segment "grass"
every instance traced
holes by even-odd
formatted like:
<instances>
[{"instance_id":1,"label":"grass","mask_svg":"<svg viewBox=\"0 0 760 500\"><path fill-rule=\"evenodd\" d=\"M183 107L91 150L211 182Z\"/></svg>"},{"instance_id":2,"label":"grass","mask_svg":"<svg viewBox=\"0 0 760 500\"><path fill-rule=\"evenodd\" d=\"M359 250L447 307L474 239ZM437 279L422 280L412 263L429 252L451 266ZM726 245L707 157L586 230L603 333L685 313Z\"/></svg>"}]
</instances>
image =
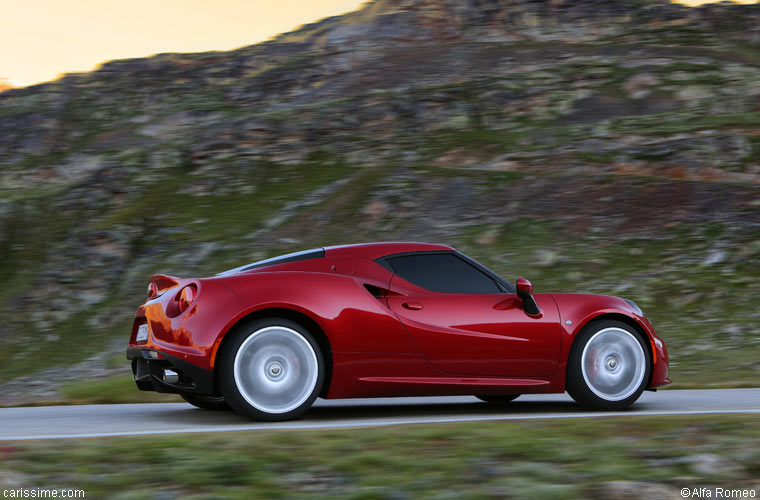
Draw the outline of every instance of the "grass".
<instances>
[{"instance_id":1,"label":"grass","mask_svg":"<svg viewBox=\"0 0 760 500\"><path fill-rule=\"evenodd\" d=\"M685 116L681 118L668 114L654 115L649 115L645 117L628 117L616 120L612 129L617 133L641 133L652 136L684 133L710 129L741 128L755 128L760 126L760 112L744 112L742 113L728 113L697 116Z\"/></svg>"},{"instance_id":2,"label":"grass","mask_svg":"<svg viewBox=\"0 0 760 500\"><path fill-rule=\"evenodd\" d=\"M130 374L125 374L87 381L75 381L64 384L59 391L59 396L31 401L26 400L16 403L0 404L0 407L67 405L104 404L152 403L171 402L184 402L180 395L159 393L151 391L142 391L137 388Z\"/></svg>"},{"instance_id":3,"label":"grass","mask_svg":"<svg viewBox=\"0 0 760 500\"><path fill-rule=\"evenodd\" d=\"M656 485L665 494L667 488L696 487L720 484L748 488L760 472L760 432L753 416L650 417L420 425L329 431L282 431L180 436L161 436L16 443L0 447L5 477L14 477L26 487L82 488L89 498L134 499L173 498L400 499L574 498L605 497L605 483L612 481L633 481ZM709 460L709 469L699 461Z\"/></svg>"},{"instance_id":4,"label":"grass","mask_svg":"<svg viewBox=\"0 0 760 500\"><path fill-rule=\"evenodd\" d=\"M252 231L259 228L265 219L278 211L288 201L296 199L321 186L350 175L350 168L344 164L333 164L328 167L316 160L297 166L285 166L263 163L236 174L225 184L248 187L250 191L227 191L227 185L221 186L214 182L218 172L207 175L194 175L185 169L170 178L150 185L132 202L111 214L99 223L99 227L108 228L121 223L148 222L155 216L157 207L162 207L162 218L172 226L183 227L191 225L194 220L205 219L202 233L196 233L203 241L221 240L238 237L241 231ZM209 182L208 195L196 196L181 193L181 187L204 183ZM197 239L190 234L189 239Z\"/></svg>"},{"instance_id":5,"label":"grass","mask_svg":"<svg viewBox=\"0 0 760 500\"><path fill-rule=\"evenodd\" d=\"M139 391L131 377L127 376L118 376L94 381L70 383L62 387L61 392L65 402L69 404L105 404L162 402L179 402L183 400L177 395L157 393L152 391Z\"/></svg>"}]
</instances>

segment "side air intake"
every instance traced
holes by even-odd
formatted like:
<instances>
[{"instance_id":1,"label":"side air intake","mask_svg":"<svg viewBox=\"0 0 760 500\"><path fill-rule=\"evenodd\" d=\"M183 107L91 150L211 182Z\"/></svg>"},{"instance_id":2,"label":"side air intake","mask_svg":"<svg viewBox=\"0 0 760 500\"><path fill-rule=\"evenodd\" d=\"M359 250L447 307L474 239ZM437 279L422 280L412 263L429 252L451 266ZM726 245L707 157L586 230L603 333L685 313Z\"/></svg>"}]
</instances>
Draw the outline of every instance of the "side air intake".
<instances>
[{"instance_id":1,"label":"side air intake","mask_svg":"<svg viewBox=\"0 0 760 500\"><path fill-rule=\"evenodd\" d=\"M388 290L383 288L368 284L365 283L363 286L373 296L378 299L384 298L387 294Z\"/></svg>"}]
</instances>

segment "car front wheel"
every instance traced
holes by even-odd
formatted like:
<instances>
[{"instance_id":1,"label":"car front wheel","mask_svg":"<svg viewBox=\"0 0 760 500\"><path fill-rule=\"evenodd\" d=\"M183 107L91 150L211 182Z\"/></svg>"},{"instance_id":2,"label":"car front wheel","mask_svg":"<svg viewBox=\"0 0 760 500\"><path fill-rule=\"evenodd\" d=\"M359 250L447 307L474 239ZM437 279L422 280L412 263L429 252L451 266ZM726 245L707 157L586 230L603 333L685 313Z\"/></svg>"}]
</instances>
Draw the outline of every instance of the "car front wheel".
<instances>
[{"instance_id":1,"label":"car front wheel","mask_svg":"<svg viewBox=\"0 0 760 500\"><path fill-rule=\"evenodd\" d=\"M630 326L622 322L610 320L589 323L580 333L573 346L568 362L566 378L566 390L579 403L587 408L601 410L615 410L627 408L639 398L645 388L649 378L650 368L650 356L649 351L641 336Z\"/></svg>"},{"instance_id":2,"label":"car front wheel","mask_svg":"<svg viewBox=\"0 0 760 500\"><path fill-rule=\"evenodd\" d=\"M252 419L270 421L288 420L297 417L309 408L317 397L324 381L324 360L318 344L310 333L302 326L292 321L278 318L269 318L254 321L232 332L233 337L226 343L222 352L220 382L226 402L237 412Z\"/></svg>"}]
</instances>

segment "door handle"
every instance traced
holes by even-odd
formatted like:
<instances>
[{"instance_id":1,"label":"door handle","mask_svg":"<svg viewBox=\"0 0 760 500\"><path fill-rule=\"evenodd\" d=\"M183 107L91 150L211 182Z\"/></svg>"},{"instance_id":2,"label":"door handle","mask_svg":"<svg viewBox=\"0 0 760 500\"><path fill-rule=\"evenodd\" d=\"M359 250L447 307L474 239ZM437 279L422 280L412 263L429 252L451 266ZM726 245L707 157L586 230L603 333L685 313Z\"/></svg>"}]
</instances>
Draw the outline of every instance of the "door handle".
<instances>
[{"instance_id":1,"label":"door handle","mask_svg":"<svg viewBox=\"0 0 760 500\"><path fill-rule=\"evenodd\" d=\"M423 309L423 305L417 302L404 302L401 306L409 310L419 310Z\"/></svg>"}]
</instances>

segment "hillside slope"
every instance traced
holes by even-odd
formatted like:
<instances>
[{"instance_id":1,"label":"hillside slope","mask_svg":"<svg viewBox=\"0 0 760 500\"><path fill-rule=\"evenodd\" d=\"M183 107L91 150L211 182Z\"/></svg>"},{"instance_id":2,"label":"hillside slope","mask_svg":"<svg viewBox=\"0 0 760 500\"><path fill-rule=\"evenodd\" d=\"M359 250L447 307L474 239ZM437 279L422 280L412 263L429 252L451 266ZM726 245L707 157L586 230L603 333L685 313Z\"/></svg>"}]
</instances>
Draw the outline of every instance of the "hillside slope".
<instances>
[{"instance_id":1,"label":"hillside slope","mask_svg":"<svg viewBox=\"0 0 760 500\"><path fill-rule=\"evenodd\" d=\"M760 140L760 5L716 5L694 8L647 0L375 0L352 14L323 20L267 42L228 52L173 54L105 63L99 70L0 94L0 345L0 400L10 402L41 395L54 396L59 382L128 372L122 352L135 307L142 301L149 274L205 275L271 255L316 246L371 240L420 240L452 244L512 279L518 273L531 279L538 291L583 291L621 295L638 301L672 349L672 375L680 387L755 384L760 371Z\"/></svg>"}]
</instances>

